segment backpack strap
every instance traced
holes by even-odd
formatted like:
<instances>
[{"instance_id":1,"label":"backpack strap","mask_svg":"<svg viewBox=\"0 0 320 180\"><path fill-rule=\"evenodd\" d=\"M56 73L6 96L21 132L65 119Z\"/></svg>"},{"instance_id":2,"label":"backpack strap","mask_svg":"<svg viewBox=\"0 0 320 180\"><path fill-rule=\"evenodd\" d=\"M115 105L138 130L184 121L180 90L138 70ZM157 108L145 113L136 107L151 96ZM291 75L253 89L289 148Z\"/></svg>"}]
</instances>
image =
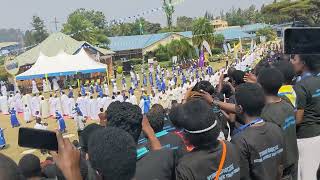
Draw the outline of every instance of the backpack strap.
<instances>
[{"instance_id":1,"label":"backpack strap","mask_svg":"<svg viewBox=\"0 0 320 180\"><path fill-rule=\"evenodd\" d=\"M225 162L226 156L226 145L224 141L220 141L220 142L222 146L222 153L221 158L218 169L216 173L215 180L219 180L219 177Z\"/></svg>"}]
</instances>

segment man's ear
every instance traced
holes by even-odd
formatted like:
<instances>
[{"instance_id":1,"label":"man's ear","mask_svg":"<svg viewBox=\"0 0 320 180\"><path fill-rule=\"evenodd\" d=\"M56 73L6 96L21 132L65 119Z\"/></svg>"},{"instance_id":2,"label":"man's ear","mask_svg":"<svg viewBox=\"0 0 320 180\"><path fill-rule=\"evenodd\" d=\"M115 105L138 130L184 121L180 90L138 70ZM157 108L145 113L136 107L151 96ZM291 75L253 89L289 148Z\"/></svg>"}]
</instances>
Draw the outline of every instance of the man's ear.
<instances>
[{"instance_id":1,"label":"man's ear","mask_svg":"<svg viewBox=\"0 0 320 180\"><path fill-rule=\"evenodd\" d=\"M239 114L243 114L243 109L241 105L236 105L236 113Z\"/></svg>"}]
</instances>

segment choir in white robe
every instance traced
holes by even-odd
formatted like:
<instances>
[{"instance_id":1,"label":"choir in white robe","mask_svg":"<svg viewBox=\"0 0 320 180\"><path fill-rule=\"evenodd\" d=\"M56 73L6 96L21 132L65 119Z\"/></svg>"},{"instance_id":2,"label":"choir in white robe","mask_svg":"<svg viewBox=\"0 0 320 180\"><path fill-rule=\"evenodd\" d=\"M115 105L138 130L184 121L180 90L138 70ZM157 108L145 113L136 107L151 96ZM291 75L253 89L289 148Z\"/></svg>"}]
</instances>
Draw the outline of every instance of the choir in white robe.
<instances>
[{"instance_id":1,"label":"choir in white robe","mask_svg":"<svg viewBox=\"0 0 320 180\"><path fill-rule=\"evenodd\" d=\"M14 101L15 105L13 106L15 106L15 110L19 113L23 112L23 104L22 99L20 93L16 93L14 97Z\"/></svg>"},{"instance_id":2,"label":"choir in white robe","mask_svg":"<svg viewBox=\"0 0 320 180\"><path fill-rule=\"evenodd\" d=\"M97 97L97 106L100 111L100 108L103 108L104 104L104 99L100 97Z\"/></svg>"},{"instance_id":3,"label":"choir in white robe","mask_svg":"<svg viewBox=\"0 0 320 180\"><path fill-rule=\"evenodd\" d=\"M116 101L124 102L124 99L122 95L120 94L116 96Z\"/></svg>"},{"instance_id":4,"label":"choir in white robe","mask_svg":"<svg viewBox=\"0 0 320 180\"><path fill-rule=\"evenodd\" d=\"M84 100L84 108L85 110L83 112L84 116L91 117L89 116L90 114L90 106L89 102L90 98L89 96L85 96L83 102Z\"/></svg>"},{"instance_id":5,"label":"choir in white robe","mask_svg":"<svg viewBox=\"0 0 320 180\"><path fill-rule=\"evenodd\" d=\"M105 95L109 95L109 88L107 83L106 83L102 86L104 86L104 93Z\"/></svg>"},{"instance_id":6,"label":"choir in white robe","mask_svg":"<svg viewBox=\"0 0 320 180\"><path fill-rule=\"evenodd\" d=\"M66 94L62 94L61 97L61 103L63 114L64 115L69 115L70 113L69 107L68 104L68 96Z\"/></svg>"},{"instance_id":7,"label":"choir in white robe","mask_svg":"<svg viewBox=\"0 0 320 180\"><path fill-rule=\"evenodd\" d=\"M130 97L130 101L133 105L137 105L137 99L135 95L131 95Z\"/></svg>"},{"instance_id":8,"label":"choir in white robe","mask_svg":"<svg viewBox=\"0 0 320 180\"><path fill-rule=\"evenodd\" d=\"M55 107L56 111L57 112L62 115L62 110L61 101L59 97L55 97L54 100Z\"/></svg>"},{"instance_id":9,"label":"choir in white robe","mask_svg":"<svg viewBox=\"0 0 320 180\"><path fill-rule=\"evenodd\" d=\"M11 94L8 99L8 103L9 109L11 109L15 107L15 105L14 98Z\"/></svg>"},{"instance_id":10,"label":"choir in white robe","mask_svg":"<svg viewBox=\"0 0 320 180\"><path fill-rule=\"evenodd\" d=\"M39 97L37 96L33 96L31 102L31 111L33 116L36 116L36 111L39 111L40 113L40 104Z\"/></svg>"},{"instance_id":11,"label":"choir in white robe","mask_svg":"<svg viewBox=\"0 0 320 180\"><path fill-rule=\"evenodd\" d=\"M41 100L40 105L40 110L41 116L44 120L45 119L49 117L49 105L47 100L45 99L43 100Z\"/></svg>"},{"instance_id":12,"label":"choir in white robe","mask_svg":"<svg viewBox=\"0 0 320 180\"><path fill-rule=\"evenodd\" d=\"M3 85L5 84L1 85L1 93L3 96L7 96L7 90L5 85Z\"/></svg>"},{"instance_id":13,"label":"choir in white robe","mask_svg":"<svg viewBox=\"0 0 320 180\"><path fill-rule=\"evenodd\" d=\"M32 93L35 94L39 93L39 91L37 87L37 85L35 80L32 80Z\"/></svg>"},{"instance_id":14,"label":"choir in white robe","mask_svg":"<svg viewBox=\"0 0 320 180\"><path fill-rule=\"evenodd\" d=\"M85 98L81 96L79 97L78 97L76 102L78 105L78 106L83 114L83 116L87 116L85 104L84 99Z\"/></svg>"},{"instance_id":15,"label":"choir in white robe","mask_svg":"<svg viewBox=\"0 0 320 180\"><path fill-rule=\"evenodd\" d=\"M53 89L54 91L58 91L60 89L59 86L57 78L53 78L52 81L53 85Z\"/></svg>"},{"instance_id":16,"label":"choir in white robe","mask_svg":"<svg viewBox=\"0 0 320 180\"><path fill-rule=\"evenodd\" d=\"M55 116L56 109L56 105L55 102L54 97L50 97L48 102L49 104L50 112L50 116Z\"/></svg>"},{"instance_id":17,"label":"choir in white robe","mask_svg":"<svg viewBox=\"0 0 320 180\"><path fill-rule=\"evenodd\" d=\"M31 101L32 103L32 97L28 94L25 94L25 96L24 94L22 98L23 108L26 104L31 110L31 103L32 105Z\"/></svg>"},{"instance_id":18,"label":"choir in white robe","mask_svg":"<svg viewBox=\"0 0 320 180\"><path fill-rule=\"evenodd\" d=\"M89 100L90 114L89 116L91 120L97 120L99 119L98 114L99 109L98 108L98 104L96 99L93 98Z\"/></svg>"},{"instance_id":19,"label":"choir in white robe","mask_svg":"<svg viewBox=\"0 0 320 180\"><path fill-rule=\"evenodd\" d=\"M7 115L9 114L8 109L8 103L7 96L0 96L0 102L1 110L2 114Z\"/></svg>"},{"instance_id":20,"label":"choir in white robe","mask_svg":"<svg viewBox=\"0 0 320 180\"><path fill-rule=\"evenodd\" d=\"M31 121L31 117L32 113L31 115L31 110L29 106L27 104L27 107L24 107L24 111L23 114L25 122L30 122Z\"/></svg>"},{"instance_id":21,"label":"choir in white robe","mask_svg":"<svg viewBox=\"0 0 320 180\"><path fill-rule=\"evenodd\" d=\"M105 101L104 104L104 110L106 111L109 106L112 102L112 99L108 96L107 96Z\"/></svg>"},{"instance_id":22,"label":"choir in white robe","mask_svg":"<svg viewBox=\"0 0 320 180\"><path fill-rule=\"evenodd\" d=\"M43 92L49 92L51 88L50 89L51 84L49 87L49 84L47 80L45 79L43 79L42 83L43 81Z\"/></svg>"},{"instance_id":23,"label":"choir in white robe","mask_svg":"<svg viewBox=\"0 0 320 180\"><path fill-rule=\"evenodd\" d=\"M75 107L75 100L72 96L72 98L68 98L68 102L69 112L68 116L72 117L73 119L74 117L74 113L72 113L72 111Z\"/></svg>"}]
</instances>

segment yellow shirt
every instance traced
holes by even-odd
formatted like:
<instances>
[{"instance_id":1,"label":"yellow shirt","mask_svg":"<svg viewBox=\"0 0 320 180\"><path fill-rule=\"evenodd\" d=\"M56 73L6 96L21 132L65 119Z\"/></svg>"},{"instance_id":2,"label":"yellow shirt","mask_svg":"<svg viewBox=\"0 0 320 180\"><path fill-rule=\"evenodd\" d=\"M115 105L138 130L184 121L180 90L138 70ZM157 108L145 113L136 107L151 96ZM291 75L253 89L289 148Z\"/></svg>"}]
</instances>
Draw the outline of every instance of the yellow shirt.
<instances>
[{"instance_id":1,"label":"yellow shirt","mask_svg":"<svg viewBox=\"0 0 320 180\"><path fill-rule=\"evenodd\" d=\"M283 85L279 90L278 92L278 96L283 97L284 95L287 99L288 97L288 99L295 108L296 106L296 95L295 90L294 90L292 85Z\"/></svg>"}]
</instances>

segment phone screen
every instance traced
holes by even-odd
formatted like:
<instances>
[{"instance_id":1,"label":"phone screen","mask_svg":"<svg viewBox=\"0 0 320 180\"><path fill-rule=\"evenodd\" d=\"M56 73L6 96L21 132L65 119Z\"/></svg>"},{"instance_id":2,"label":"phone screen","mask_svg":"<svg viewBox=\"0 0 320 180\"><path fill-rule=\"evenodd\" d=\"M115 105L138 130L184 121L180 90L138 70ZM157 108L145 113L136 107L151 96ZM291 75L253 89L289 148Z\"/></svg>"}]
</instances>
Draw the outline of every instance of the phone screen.
<instances>
[{"instance_id":1,"label":"phone screen","mask_svg":"<svg viewBox=\"0 0 320 180\"><path fill-rule=\"evenodd\" d=\"M24 147L30 148L41 149L56 151L58 150L58 144L55 132L44 130L35 129L31 128L21 128L19 129L19 133L18 142L19 146Z\"/></svg>"},{"instance_id":2,"label":"phone screen","mask_svg":"<svg viewBox=\"0 0 320 180\"><path fill-rule=\"evenodd\" d=\"M291 28L285 29L284 34L284 53L287 54L320 54L320 28L304 28L294 27L296 28Z\"/></svg>"}]
</instances>

